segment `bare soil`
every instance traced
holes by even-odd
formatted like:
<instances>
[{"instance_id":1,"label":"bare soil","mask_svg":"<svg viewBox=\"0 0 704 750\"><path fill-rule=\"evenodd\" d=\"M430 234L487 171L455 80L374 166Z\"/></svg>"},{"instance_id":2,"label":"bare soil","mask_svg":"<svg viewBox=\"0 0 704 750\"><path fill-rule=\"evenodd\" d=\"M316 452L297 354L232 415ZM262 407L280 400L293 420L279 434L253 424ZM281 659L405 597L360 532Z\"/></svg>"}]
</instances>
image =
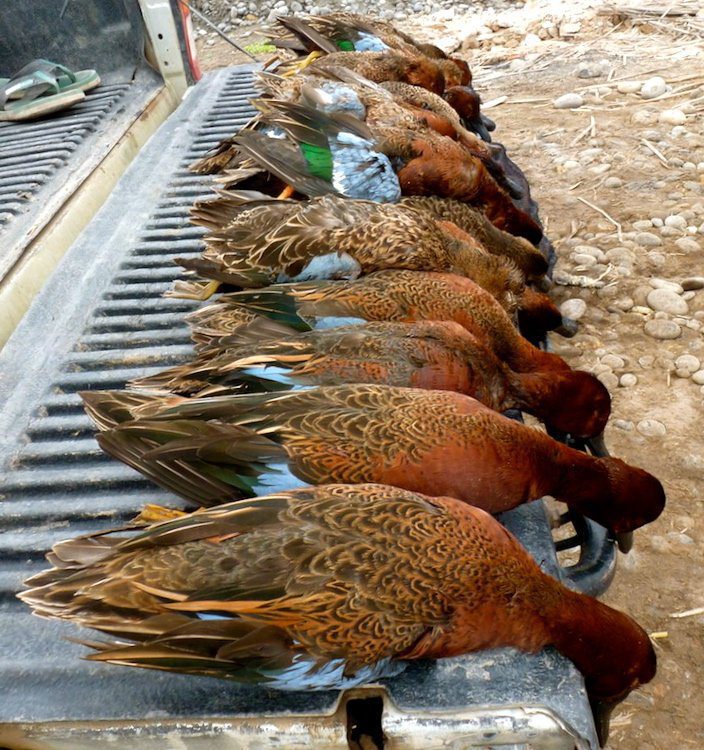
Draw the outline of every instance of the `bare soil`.
<instances>
[{"instance_id":1,"label":"bare soil","mask_svg":"<svg viewBox=\"0 0 704 750\"><path fill-rule=\"evenodd\" d=\"M502 19L489 12L483 30L479 16L441 21L426 16L401 25L408 31L466 56L473 68L476 85L486 103L503 98L487 111L498 123L495 135L526 173L559 256L557 271L602 281L599 290L558 284L552 292L558 302L579 297L588 304L577 335L571 340L553 336L555 347L573 366L597 372L612 391L613 416L605 437L612 453L657 475L665 486L669 505L660 519L637 533L634 551L620 558L618 574L604 601L633 614L653 636L660 662L657 679L628 698L613 716L610 750L662 750L674 748L704 748L704 613L676 616L704 606L703 394L700 385L676 372L676 357L689 353L704 361L704 342L700 328L704 312L704 289L689 296L687 313L679 318L682 334L674 340L658 340L644 333L644 323L654 317L643 299L652 278L677 281L704 273L704 60L703 20L686 16L638 17L599 13L582 3L568 4L570 17L565 20L563 6L528 3ZM701 227L697 234L680 231L663 236L657 226L649 229L663 244L649 248L638 243L633 222L682 214L688 226ZM220 38L210 45L201 37L198 50L204 70L247 61ZM635 93L618 93L617 82L661 75L671 87L665 97L647 101ZM626 248L628 259L581 267L571 256L580 244L601 249ZM578 109L555 109L553 100L567 92L579 92L586 102ZM682 129L658 121L660 113L670 108L680 108L687 116ZM580 64L606 62L602 76L586 79L575 74ZM255 31L238 29L236 38L246 45L260 39ZM664 434L649 438L646 418L664 425ZM699 248L685 251L675 242L685 236L697 241ZM636 385L619 386L619 378L626 373L636 375ZM560 36L560 21L579 25ZM611 188L604 183L615 176L623 183Z\"/></svg>"}]
</instances>

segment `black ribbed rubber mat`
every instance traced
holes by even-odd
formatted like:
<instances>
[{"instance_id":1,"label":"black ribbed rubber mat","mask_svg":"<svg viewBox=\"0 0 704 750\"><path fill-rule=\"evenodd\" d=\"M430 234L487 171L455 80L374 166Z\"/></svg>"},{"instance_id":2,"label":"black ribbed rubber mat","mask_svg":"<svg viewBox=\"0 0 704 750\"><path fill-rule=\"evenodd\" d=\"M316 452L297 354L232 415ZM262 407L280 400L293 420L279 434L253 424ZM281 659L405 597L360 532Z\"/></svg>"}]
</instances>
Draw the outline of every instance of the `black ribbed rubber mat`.
<instances>
[{"instance_id":1,"label":"black ribbed rubber mat","mask_svg":"<svg viewBox=\"0 0 704 750\"><path fill-rule=\"evenodd\" d=\"M65 165L79 145L84 142L109 115L128 90L131 83L103 85L87 93L85 100L68 109L34 121L22 122L0 122L0 242L3 234L3 226L24 211L41 186L51 179L60 167Z\"/></svg>"},{"instance_id":2,"label":"black ribbed rubber mat","mask_svg":"<svg viewBox=\"0 0 704 750\"><path fill-rule=\"evenodd\" d=\"M152 720L157 733L159 722L175 719L199 736L208 733L207 717L334 713L338 693L283 693L211 679L121 668L79 660L85 649L61 637L87 634L69 624L35 618L15 596L23 579L44 567L44 553L56 541L128 521L145 502L181 503L127 467L101 453L77 395L78 390L122 387L126 380L183 361L192 351L183 315L198 304L162 296L179 274L173 258L200 253L203 230L189 225L187 212L195 199L210 195L213 178L189 173L186 166L251 117L252 68L242 67L207 75L139 154L99 213L65 256L0 355L0 525L0 684L14 686L10 695L0 702L0 746L3 724L60 722ZM550 649L534 656L503 649L435 664L414 664L387 686L397 707L414 715L426 711L462 712L480 706L547 706L577 731L579 748L597 747L581 679L572 665ZM505 515L504 520L546 569L558 576L555 554L542 503L534 503ZM220 747L255 747L249 744L216 745ZM484 745L491 745L491 721Z\"/></svg>"}]
</instances>

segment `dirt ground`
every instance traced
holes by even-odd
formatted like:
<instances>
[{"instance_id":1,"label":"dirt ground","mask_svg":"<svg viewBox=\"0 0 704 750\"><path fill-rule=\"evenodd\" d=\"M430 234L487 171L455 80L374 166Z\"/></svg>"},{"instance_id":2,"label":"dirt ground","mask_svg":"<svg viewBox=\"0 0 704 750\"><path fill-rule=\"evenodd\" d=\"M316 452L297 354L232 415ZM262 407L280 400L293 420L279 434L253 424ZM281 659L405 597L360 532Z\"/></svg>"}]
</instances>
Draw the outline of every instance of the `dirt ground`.
<instances>
[{"instance_id":1,"label":"dirt ground","mask_svg":"<svg viewBox=\"0 0 704 750\"><path fill-rule=\"evenodd\" d=\"M568 19L558 5L529 3L502 14L489 11L466 18L418 18L400 25L406 30L466 56L472 65L476 85L497 124L496 137L525 171L559 257L556 277L598 280L600 288L556 284L553 292L557 302L579 299L587 303L578 334L571 340L553 336L555 347L574 366L596 372L612 392L613 416L605 437L612 453L657 475L665 486L669 503L661 519L637 533L634 551L620 558L617 576L604 600L634 615L653 636L660 662L657 678L622 704L613 717L610 750L661 750L704 746L704 498L701 493L704 464L702 424L704 372L690 377L695 362L676 359L688 353L704 363L704 290L676 295L687 304L675 314L651 310L646 299L654 278L678 282L704 273L704 18L607 12L570 2ZM206 70L244 60L221 39L213 45L199 39L201 63ZM654 100L618 90L618 82L643 81L656 75L666 79L667 92ZM659 340L644 332L647 321L672 320L680 326L677 338ZM555 109L554 100L565 93L579 93L585 102L577 109ZM248 44L259 37L239 28L236 38ZM674 125L679 115L659 117L670 108L685 114L683 126Z\"/></svg>"}]
</instances>

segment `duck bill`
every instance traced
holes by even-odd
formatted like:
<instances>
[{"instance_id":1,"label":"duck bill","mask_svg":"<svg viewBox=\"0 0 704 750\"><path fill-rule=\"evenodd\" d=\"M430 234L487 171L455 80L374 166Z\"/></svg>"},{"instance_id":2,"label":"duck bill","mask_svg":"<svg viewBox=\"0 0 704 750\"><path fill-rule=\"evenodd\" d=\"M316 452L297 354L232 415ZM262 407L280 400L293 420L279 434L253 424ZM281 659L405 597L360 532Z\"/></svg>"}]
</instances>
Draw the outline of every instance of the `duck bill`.
<instances>
[{"instance_id":1,"label":"duck bill","mask_svg":"<svg viewBox=\"0 0 704 750\"><path fill-rule=\"evenodd\" d=\"M480 117L484 126L485 126L486 130L492 132L496 129L496 123L490 118L484 114L480 112Z\"/></svg>"},{"instance_id":2,"label":"duck bill","mask_svg":"<svg viewBox=\"0 0 704 750\"><path fill-rule=\"evenodd\" d=\"M609 457L610 454L606 446L603 433L601 434L590 438L585 441L587 446L592 454L597 457Z\"/></svg>"},{"instance_id":3,"label":"duck bill","mask_svg":"<svg viewBox=\"0 0 704 750\"><path fill-rule=\"evenodd\" d=\"M634 535L632 531L628 532L621 532L615 534L615 538L618 548L621 553L626 554L631 551L634 541Z\"/></svg>"},{"instance_id":4,"label":"duck bill","mask_svg":"<svg viewBox=\"0 0 704 750\"><path fill-rule=\"evenodd\" d=\"M562 323L555 330L556 333L566 338L571 338L575 336L579 330L579 324L576 320L562 315Z\"/></svg>"},{"instance_id":5,"label":"duck bill","mask_svg":"<svg viewBox=\"0 0 704 750\"><path fill-rule=\"evenodd\" d=\"M614 703L595 700L591 700L591 706L596 732L600 747L604 747L608 739L610 726L610 719L615 704Z\"/></svg>"},{"instance_id":6,"label":"duck bill","mask_svg":"<svg viewBox=\"0 0 704 750\"><path fill-rule=\"evenodd\" d=\"M469 129L473 130L482 140L487 142L491 142L491 137L490 133L485 124L481 116L480 119L473 121Z\"/></svg>"}]
</instances>

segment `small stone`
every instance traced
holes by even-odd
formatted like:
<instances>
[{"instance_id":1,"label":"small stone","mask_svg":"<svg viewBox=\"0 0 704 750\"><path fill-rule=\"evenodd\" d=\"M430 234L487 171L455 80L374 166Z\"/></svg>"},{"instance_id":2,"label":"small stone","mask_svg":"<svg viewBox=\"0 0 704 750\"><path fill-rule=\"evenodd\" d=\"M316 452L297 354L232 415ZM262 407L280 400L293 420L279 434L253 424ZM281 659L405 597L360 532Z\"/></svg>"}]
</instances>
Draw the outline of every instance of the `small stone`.
<instances>
[{"instance_id":1,"label":"small stone","mask_svg":"<svg viewBox=\"0 0 704 750\"><path fill-rule=\"evenodd\" d=\"M623 312L627 312L634 307L634 300L629 297L622 297L615 300L611 303L612 307Z\"/></svg>"},{"instance_id":2,"label":"small stone","mask_svg":"<svg viewBox=\"0 0 704 750\"><path fill-rule=\"evenodd\" d=\"M687 292L683 292L682 297L685 301L689 301L693 299L696 295L696 291L685 291Z\"/></svg>"},{"instance_id":3,"label":"small stone","mask_svg":"<svg viewBox=\"0 0 704 750\"><path fill-rule=\"evenodd\" d=\"M623 247L615 247L605 252L605 258L611 262L616 264L625 265L631 264L635 260L635 256L633 252L627 248Z\"/></svg>"},{"instance_id":4,"label":"small stone","mask_svg":"<svg viewBox=\"0 0 704 750\"><path fill-rule=\"evenodd\" d=\"M567 93L554 100L553 104L556 109L573 109L581 107L584 103L584 101L581 95L574 93Z\"/></svg>"},{"instance_id":5,"label":"small stone","mask_svg":"<svg viewBox=\"0 0 704 750\"><path fill-rule=\"evenodd\" d=\"M635 238L634 238L637 244L643 247L656 247L662 245L662 240L652 232L642 231L636 234Z\"/></svg>"},{"instance_id":6,"label":"small stone","mask_svg":"<svg viewBox=\"0 0 704 750\"><path fill-rule=\"evenodd\" d=\"M699 320L689 319L685 324L688 329L692 330L697 331L701 330L702 326L701 322Z\"/></svg>"},{"instance_id":7,"label":"small stone","mask_svg":"<svg viewBox=\"0 0 704 750\"><path fill-rule=\"evenodd\" d=\"M619 379L613 372L607 371L597 375L597 377L601 382L607 389L612 390L616 388L619 383Z\"/></svg>"},{"instance_id":8,"label":"small stone","mask_svg":"<svg viewBox=\"0 0 704 750\"><path fill-rule=\"evenodd\" d=\"M642 231L649 231L652 227L652 223L650 219L644 220L638 220L633 222L633 226L635 230Z\"/></svg>"},{"instance_id":9,"label":"small stone","mask_svg":"<svg viewBox=\"0 0 704 750\"><path fill-rule=\"evenodd\" d=\"M667 259L663 253L653 251L649 251L646 255L648 261L654 266L658 268L665 266Z\"/></svg>"},{"instance_id":10,"label":"small stone","mask_svg":"<svg viewBox=\"0 0 704 750\"><path fill-rule=\"evenodd\" d=\"M587 309L587 305L584 300L577 298L567 300L560 305L560 311L563 316L576 320L580 319L585 313Z\"/></svg>"},{"instance_id":11,"label":"small stone","mask_svg":"<svg viewBox=\"0 0 704 750\"><path fill-rule=\"evenodd\" d=\"M632 421L620 419L616 419L612 421L612 425L616 428L628 432L633 431L634 427L634 423Z\"/></svg>"},{"instance_id":12,"label":"small stone","mask_svg":"<svg viewBox=\"0 0 704 750\"><path fill-rule=\"evenodd\" d=\"M646 418L637 423L636 428L639 433L647 437L662 437L666 435L667 430L664 424L656 419Z\"/></svg>"},{"instance_id":13,"label":"small stone","mask_svg":"<svg viewBox=\"0 0 704 750\"><path fill-rule=\"evenodd\" d=\"M590 255L596 258L599 262L603 262L606 260L606 256L604 252L599 248L594 246L588 245L577 245L574 250L575 253L578 253Z\"/></svg>"},{"instance_id":14,"label":"small stone","mask_svg":"<svg viewBox=\"0 0 704 750\"><path fill-rule=\"evenodd\" d=\"M697 385L704 386L704 369L694 372L691 376L692 381Z\"/></svg>"},{"instance_id":15,"label":"small stone","mask_svg":"<svg viewBox=\"0 0 704 750\"><path fill-rule=\"evenodd\" d=\"M667 92L667 83L661 76L655 76L645 81L641 87L639 92L641 97L645 99L652 99L662 95ZM678 125L682 123L674 123Z\"/></svg>"},{"instance_id":16,"label":"small stone","mask_svg":"<svg viewBox=\"0 0 704 750\"><path fill-rule=\"evenodd\" d=\"M622 187L623 183L621 179L617 177L610 176L604 180L604 186L607 188L613 189Z\"/></svg>"},{"instance_id":17,"label":"small stone","mask_svg":"<svg viewBox=\"0 0 704 750\"><path fill-rule=\"evenodd\" d=\"M644 330L647 335L660 340L664 340L675 339L681 336L681 328L676 322L665 319L653 319L646 322L644 326Z\"/></svg>"},{"instance_id":18,"label":"small stone","mask_svg":"<svg viewBox=\"0 0 704 750\"><path fill-rule=\"evenodd\" d=\"M682 231L674 227L667 226L663 226L660 230L661 235L665 237L678 237L682 235Z\"/></svg>"},{"instance_id":19,"label":"small stone","mask_svg":"<svg viewBox=\"0 0 704 750\"><path fill-rule=\"evenodd\" d=\"M698 276L688 277L682 280L681 285L684 291L698 290L704 288L704 277Z\"/></svg>"},{"instance_id":20,"label":"small stone","mask_svg":"<svg viewBox=\"0 0 704 750\"><path fill-rule=\"evenodd\" d=\"M612 354L607 354L601 358L601 363L604 365L609 367L613 370L620 369L625 366L625 361L620 356Z\"/></svg>"},{"instance_id":21,"label":"small stone","mask_svg":"<svg viewBox=\"0 0 704 750\"><path fill-rule=\"evenodd\" d=\"M522 42L522 46L529 48L534 48L540 45L542 41L539 36L533 33L528 33L525 37Z\"/></svg>"},{"instance_id":22,"label":"small stone","mask_svg":"<svg viewBox=\"0 0 704 750\"><path fill-rule=\"evenodd\" d=\"M684 125L686 121L686 114L682 111L678 109L669 109L660 113L658 120L662 123L678 126Z\"/></svg>"},{"instance_id":23,"label":"small stone","mask_svg":"<svg viewBox=\"0 0 704 750\"><path fill-rule=\"evenodd\" d=\"M596 265L599 261L592 255L581 253L574 253L572 256L573 261L580 266L586 267L590 267Z\"/></svg>"},{"instance_id":24,"label":"small stone","mask_svg":"<svg viewBox=\"0 0 704 750\"><path fill-rule=\"evenodd\" d=\"M637 93L641 88L643 84L641 81L622 81L617 84L617 90L619 93L626 94Z\"/></svg>"},{"instance_id":25,"label":"small stone","mask_svg":"<svg viewBox=\"0 0 704 750\"><path fill-rule=\"evenodd\" d=\"M644 355L637 360L642 369L651 369L655 362L655 357L652 355Z\"/></svg>"},{"instance_id":26,"label":"small stone","mask_svg":"<svg viewBox=\"0 0 704 750\"><path fill-rule=\"evenodd\" d=\"M575 70L576 76L582 79L591 79L608 75L610 71L611 66L608 60L603 60L593 63L583 63L577 66Z\"/></svg>"},{"instance_id":27,"label":"small stone","mask_svg":"<svg viewBox=\"0 0 704 750\"><path fill-rule=\"evenodd\" d=\"M667 289L679 295L683 294L683 287L679 284L675 282L665 279L659 278L653 278L649 280L649 284L654 288L659 289Z\"/></svg>"},{"instance_id":28,"label":"small stone","mask_svg":"<svg viewBox=\"0 0 704 750\"><path fill-rule=\"evenodd\" d=\"M563 163L563 167L567 170L571 170L579 168L581 168L581 164L578 162L574 160L567 160Z\"/></svg>"},{"instance_id":29,"label":"small stone","mask_svg":"<svg viewBox=\"0 0 704 750\"><path fill-rule=\"evenodd\" d=\"M668 216L664 219L664 223L666 226L673 227L683 230L686 229L687 223L686 219L680 215L675 214Z\"/></svg>"},{"instance_id":30,"label":"small stone","mask_svg":"<svg viewBox=\"0 0 704 750\"><path fill-rule=\"evenodd\" d=\"M647 110L639 110L635 112L631 117L632 123L640 125L646 125L651 124L656 120L656 115L654 112ZM633 163L635 167L635 162L633 162Z\"/></svg>"},{"instance_id":31,"label":"small stone","mask_svg":"<svg viewBox=\"0 0 704 750\"><path fill-rule=\"evenodd\" d=\"M626 373L620 376L619 383L620 387L631 387L637 385L638 380L635 374L630 373Z\"/></svg>"},{"instance_id":32,"label":"small stone","mask_svg":"<svg viewBox=\"0 0 704 750\"><path fill-rule=\"evenodd\" d=\"M653 226L657 228L663 227L664 223L662 218L657 217L653 217L651 220Z\"/></svg>"},{"instance_id":33,"label":"small stone","mask_svg":"<svg viewBox=\"0 0 704 750\"><path fill-rule=\"evenodd\" d=\"M700 370L701 364L699 359L693 355L689 354L683 354L676 358L675 363L677 370L682 370L687 372L688 376Z\"/></svg>"},{"instance_id":34,"label":"small stone","mask_svg":"<svg viewBox=\"0 0 704 750\"><path fill-rule=\"evenodd\" d=\"M696 252L700 250L700 246L698 241L690 237L683 237L675 241L675 245L681 250L685 252Z\"/></svg>"},{"instance_id":35,"label":"small stone","mask_svg":"<svg viewBox=\"0 0 704 750\"><path fill-rule=\"evenodd\" d=\"M647 296L647 303L651 309L667 313L673 315L685 315L688 311L688 307L687 302L680 297L676 292L666 288L655 288Z\"/></svg>"}]
</instances>

